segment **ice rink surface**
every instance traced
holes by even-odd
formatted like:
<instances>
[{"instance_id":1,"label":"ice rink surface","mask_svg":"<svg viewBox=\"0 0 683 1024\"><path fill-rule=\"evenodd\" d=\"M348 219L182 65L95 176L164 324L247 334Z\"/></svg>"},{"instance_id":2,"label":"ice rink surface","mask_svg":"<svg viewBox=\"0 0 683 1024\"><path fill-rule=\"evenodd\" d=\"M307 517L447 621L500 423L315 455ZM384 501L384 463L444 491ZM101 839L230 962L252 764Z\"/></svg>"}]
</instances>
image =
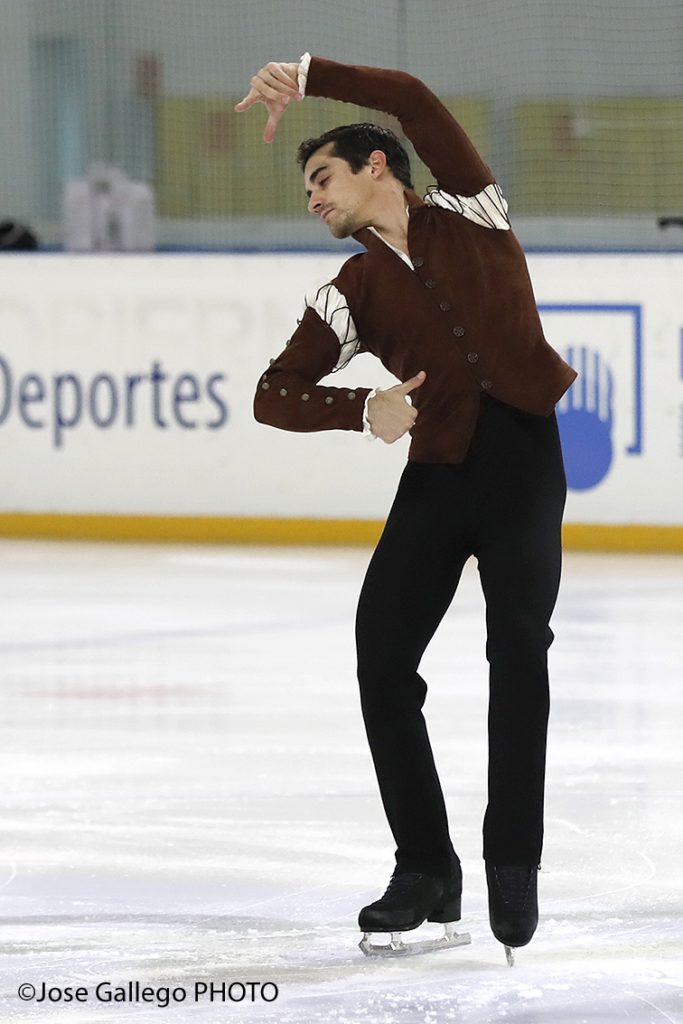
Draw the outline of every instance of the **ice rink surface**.
<instances>
[{"instance_id":1,"label":"ice rink surface","mask_svg":"<svg viewBox=\"0 0 683 1024\"><path fill-rule=\"evenodd\" d=\"M511 971L488 926L480 836L485 800L487 670L482 601L475 562L469 562L454 602L421 665L430 687L426 713L465 875L462 925L473 937L471 946L398 961L368 960L358 951L357 911L385 888L394 859L360 719L353 644L354 606L371 551L363 549L281 549L33 543L1 542L3 608L0 623L2 665L1 1022L248 1022L363 1024L489 1024L658 1024L683 1021L683 811L683 559L676 557L567 554L551 649L552 711L539 931ZM21 1001L18 986L46 983L57 1001ZM130 1002L127 985L150 986L152 1002ZM226 1000L197 992L194 985L226 983ZM87 1002L59 1001L64 986L86 989ZM164 987L175 989L177 1000L164 1009ZM419 934L440 934L440 925L425 926Z\"/></svg>"}]
</instances>

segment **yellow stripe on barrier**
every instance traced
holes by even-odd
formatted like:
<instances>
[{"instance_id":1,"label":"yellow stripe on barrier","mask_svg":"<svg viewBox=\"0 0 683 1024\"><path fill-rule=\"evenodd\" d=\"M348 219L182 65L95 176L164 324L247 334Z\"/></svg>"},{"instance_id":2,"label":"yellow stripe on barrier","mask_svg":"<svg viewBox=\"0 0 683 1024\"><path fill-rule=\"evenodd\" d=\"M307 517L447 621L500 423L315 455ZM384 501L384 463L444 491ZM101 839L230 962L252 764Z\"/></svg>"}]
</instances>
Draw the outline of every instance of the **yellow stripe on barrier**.
<instances>
[{"instance_id":1,"label":"yellow stripe on barrier","mask_svg":"<svg viewBox=\"0 0 683 1024\"><path fill-rule=\"evenodd\" d=\"M60 514L27 514L0 514L0 536L30 538L143 542L268 544L287 545L372 545L379 539L383 523L367 521L303 519L151 516Z\"/></svg>"},{"instance_id":2,"label":"yellow stripe on barrier","mask_svg":"<svg viewBox=\"0 0 683 1024\"><path fill-rule=\"evenodd\" d=\"M683 526L590 524L565 524L563 528L563 542L565 550L639 552L662 553L683 553Z\"/></svg>"},{"instance_id":3,"label":"yellow stripe on barrier","mask_svg":"<svg viewBox=\"0 0 683 1024\"><path fill-rule=\"evenodd\" d=\"M293 545L375 545L384 524L379 521L320 519L245 518L60 514L17 513L0 515L0 537L174 543L214 543ZM579 524L566 524L562 530L566 550L683 553L683 526Z\"/></svg>"}]
</instances>

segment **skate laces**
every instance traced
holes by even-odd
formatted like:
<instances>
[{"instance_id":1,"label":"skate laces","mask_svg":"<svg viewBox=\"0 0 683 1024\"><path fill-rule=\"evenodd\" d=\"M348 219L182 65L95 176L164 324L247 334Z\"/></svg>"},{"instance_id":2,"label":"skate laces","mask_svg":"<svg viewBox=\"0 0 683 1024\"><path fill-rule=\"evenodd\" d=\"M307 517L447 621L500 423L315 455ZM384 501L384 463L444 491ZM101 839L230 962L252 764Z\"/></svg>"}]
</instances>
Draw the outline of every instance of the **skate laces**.
<instances>
[{"instance_id":1,"label":"skate laces","mask_svg":"<svg viewBox=\"0 0 683 1024\"><path fill-rule=\"evenodd\" d=\"M391 896L398 895L412 888L418 880L423 877L423 873L407 872L392 875L388 886L382 898L383 899Z\"/></svg>"},{"instance_id":2,"label":"skate laces","mask_svg":"<svg viewBox=\"0 0 683 1024\"><path fill-rule=\"evenodd\" d=\"M529 894L535 868L496 866L494 870L499 893L504 903L512 909L520 911L524 910Z\"/></svg>"}]
</instances>

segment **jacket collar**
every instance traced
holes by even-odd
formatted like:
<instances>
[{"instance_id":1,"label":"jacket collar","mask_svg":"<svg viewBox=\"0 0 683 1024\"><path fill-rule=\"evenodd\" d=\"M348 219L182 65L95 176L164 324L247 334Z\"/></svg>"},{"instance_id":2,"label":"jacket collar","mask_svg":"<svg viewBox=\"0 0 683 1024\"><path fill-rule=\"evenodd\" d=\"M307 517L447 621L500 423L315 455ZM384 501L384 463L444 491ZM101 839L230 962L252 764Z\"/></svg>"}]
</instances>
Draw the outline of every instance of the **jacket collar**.
<instances>
[{"instance_id":1,"label":"jacket collar","mask_svg":"<svg viewBox=\"0 0 683 1024\"><path fill-rule=\"evenodd\" d=\"M421 207L426 205L421 197L412 189L405 189L404 194L407 204L411 207Z\"/></svg>"}]
</instances>

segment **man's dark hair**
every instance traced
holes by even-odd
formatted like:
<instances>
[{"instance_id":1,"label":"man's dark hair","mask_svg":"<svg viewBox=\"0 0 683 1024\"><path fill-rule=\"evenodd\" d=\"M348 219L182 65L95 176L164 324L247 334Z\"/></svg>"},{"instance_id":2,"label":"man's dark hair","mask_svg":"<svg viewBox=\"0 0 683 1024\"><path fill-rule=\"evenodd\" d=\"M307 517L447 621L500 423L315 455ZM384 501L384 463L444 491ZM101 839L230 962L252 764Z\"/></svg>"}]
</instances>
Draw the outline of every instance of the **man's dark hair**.
<instances>
[{"instance_id":1,"label":"man's dark hair","mask_svg":"<svg viewBox=\"0 0 683 1024\"><path fill-rule=\"evenodd\" d=\"M335 143L331 155L344 159L350 166L353 173L357 173L368 163L370 155L374 150L381 150L387 156L387 164L394 176L407 188L413 188L409 158L405 149L395 134L391 130L372 123L358 123L334 128L317 137L303 141L298 147L297 159L302 171L308 159L319 149L329 143Z\"/></svg>"}]
</instances>

